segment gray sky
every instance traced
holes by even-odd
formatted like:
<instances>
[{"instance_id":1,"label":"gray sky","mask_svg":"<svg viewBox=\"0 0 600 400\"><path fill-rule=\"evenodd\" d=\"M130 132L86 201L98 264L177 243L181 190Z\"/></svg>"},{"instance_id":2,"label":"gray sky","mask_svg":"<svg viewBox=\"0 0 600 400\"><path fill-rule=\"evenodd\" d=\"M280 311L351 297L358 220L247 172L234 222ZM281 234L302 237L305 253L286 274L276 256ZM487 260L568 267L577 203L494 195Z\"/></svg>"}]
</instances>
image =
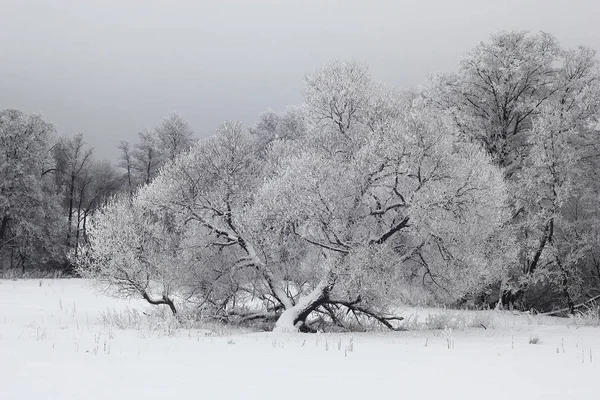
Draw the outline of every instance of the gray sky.
<instances>
[{"instance_id":1,"label":"gray sky","mask_svg":"<svg viewBox=\"0 0 600 400\"><path fill-rule=\"evenodd\" d=\"M488 38L490 33L504 29L544 30L555 35L564 46L586 45L600 51L600 0L337 0L288 0L272 1L211 0L0 0L0 109L15 108L31 113L40 113L63 134L84 133L87 142L95 148L98 156L116 159L118 140L136 140L137 132L158 122L173 111L179 112L192 126L198 136L209 135L225 119L239 119L249 124L255 122L259 112L269 107L278 110L301 101L303 76L329 60L351 58L367 62L375 79L394 85L405 87L424 84L427 74L455 70L461 54Z\"/></svg>"}]
</instances>

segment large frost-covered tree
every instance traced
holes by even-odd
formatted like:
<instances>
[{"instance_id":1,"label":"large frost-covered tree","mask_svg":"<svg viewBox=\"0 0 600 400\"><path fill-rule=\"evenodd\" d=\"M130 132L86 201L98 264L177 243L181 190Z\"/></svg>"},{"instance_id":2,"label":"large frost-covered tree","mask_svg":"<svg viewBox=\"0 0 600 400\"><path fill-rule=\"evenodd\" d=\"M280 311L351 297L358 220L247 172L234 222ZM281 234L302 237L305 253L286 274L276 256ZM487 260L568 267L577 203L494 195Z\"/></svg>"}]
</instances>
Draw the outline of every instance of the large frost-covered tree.
<instances>
[{"instance_id":1,"label":"large frost-covered tree","mask_svg":"<svg viewBox=\"0 0 600 400\"><path fill-rule=\"evenodd\" d=\"M557 275L562 278L549 280L560 283L561 291L572 309L573 301L564 289L565 284L576 272L574 268L580 268L591 239L597 235L591 227L597 213L590 189L596 186L593 179L598 143L597 135L592 134L590 127L598 118L599 77L598 64L594 52L586 48L567 50L561 48L555 38L545 33L534 35L527 32L501 32L492 36L489 43L482 43L464 57L458 73L436 77L428 94L431 101L449 114L465 139L482 144L502 169L509 185L510 201L513 208L512 226L518 236L520 265L512 273L512 279L504 283L503 301L511 305L517 300L524 306L532 306L522 299L530 283L539 282L541 277ZM563 227L558 235L558 221L564 222ZM559 236L565 239L559 245ZM587 226L584 232L581 224Z\"/></svg>"},{"instance_id":2,"label":"large frost-covered tree","mask_svg":"<svg viewBox=\"0 0 600 400\"><path fill-rule=\"evenodd\" d=\"M372 81L364 64L352 63L332 63L308 77L304 105L282 117L271 114L251 134L239 122L226 122L213 137L205 139L164 167L156 179L138 192L130 205L119 203L120 218L113 211L98 215L89 248L83 252L85 271L109 281L121 264L135 266L128 274L138 276L138 269L153 266L182 278L176 291L190 293L188 298L203 307L203 313L241 320L260 318L275 320L277 330L309 329L314 317L345 326L344 315L371 318L390 328L395 328L392 306L398 301L432 300L453 303L501 275L510 239L502 225L506 216L506 190L501 173L478 145L462 143L454 126L417 98L388 89ZM170 229L159 229L168 244L185 236L185 245L171 252L174 258L140 262L162 252L163 241L146 240L141 246L134 226L147 226L148 220L127 223L123 234L113 231L127 221L127 215L152 216L150 221L169 221ZM122 277L109 282L127 290L151 287L155 276L146 272L144 284ZM192 266L176 272L180 265ZM110 239L121 235L128 240Z\"/></svg>"},{"instance_id":3,"label":"large frost-covered tree","mask_svg":"<svg viewBox=\"0 0 600 400\"><path fill-rule=\"evenodd\" d=\"M522 210L527 216L516 220L526 239L523 243L532 257L531 261L525 264L525 274L534 274L534 280L545 279L556 285L572 313L576 299L584 296L587 283L582 281L585 272L589 270L589 253L597 244L596 240L600 218L596 177L599 164L598 154L600 143L597 132L593 126L600 115L600 74L594 52L584 48L563 52L563 63L557 74L556 92L540 109L539 115L533 120L529 138L530 150L522 168L518 173L520 185L515 189L517 210Z\"/></svg>"},{"instance_id":4,"label":"large frost-covered tree","mask_svg":"<svg viewBox=\"0 0 600 400\"><path fill-rule=\"evenodd\" d=\"M501 228L504 221L506 192L501 173L477 145L461 144L453 126L429 109L420 100L394 92L372 82L364 65L352 63L331 63L307 79L306 102L309 131L299 150L282 160L279 173L264 185L256 201L257 214L267 216L258 230L278 236L289 230L319 252L311 261L315 264L307 277L308 283L277 322L277 329L290 330L305 322L308 314L322 307L335 319L332 308L342 307L354 312L366 314L391 327L390 306L401 300L410 300L411 291L418 286L440 301L454 302L500 273L502 265L499 249L506 243Z\"/></svg>"},{"instance_id":5,"label":"large frost-covered tree","mask_svg":"<svg viewBox=\"0 0 600 400\"><path fill-rule=\"evenodd\" d=\"M0 260L3 268L13 268L20 267L24 270L29 266L37 267L59 263L64 258L64 236L61 241L58 236L63 232L64 222L61 214L59 199L53 187L52 174L54 167L51 151L53 141L54 127L36 115L28 115L16 110L2 110L0 114Z\"/></svg>"}]
</instances>

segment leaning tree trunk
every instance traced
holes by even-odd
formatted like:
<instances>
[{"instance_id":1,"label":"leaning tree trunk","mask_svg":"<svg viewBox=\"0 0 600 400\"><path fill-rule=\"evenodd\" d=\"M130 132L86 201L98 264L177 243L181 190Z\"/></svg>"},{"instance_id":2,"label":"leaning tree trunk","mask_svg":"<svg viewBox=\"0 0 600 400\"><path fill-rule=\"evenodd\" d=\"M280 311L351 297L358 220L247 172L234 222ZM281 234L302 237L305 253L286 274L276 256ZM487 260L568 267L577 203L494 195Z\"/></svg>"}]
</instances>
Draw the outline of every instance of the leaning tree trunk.
<instances>
[{"instance_id":1,"label":"leaning tree trunk","mask_svg":"<svg viewBox=\"0 0 600 400\"><path fill-rule=\"evenodd\" d=\"M326 301L328 300L330 292L333 287L333 279L330 277L325 277L317 286L314 290L307 295L300 298L297 303L283 312L276 322L274 330L276 332L297 332L305 325L306 319L309 315Z\"/></svg>"},{"instance_id":2,"label":"leaning tree trunk","mask_svg":"<svg viewBox=\"0 0 600 400\"><path fill-rule=\"evenodd\" d=\"M142 291L141 293L143 298L149 303L153 305L167 305L170 309L173 315L177 317L178 316L176 307L175 306L174 301L169 297L165 295L164 295L159 299L155 299L150 297L150 296L146 291Z\"/></svg>"}]
</instances>

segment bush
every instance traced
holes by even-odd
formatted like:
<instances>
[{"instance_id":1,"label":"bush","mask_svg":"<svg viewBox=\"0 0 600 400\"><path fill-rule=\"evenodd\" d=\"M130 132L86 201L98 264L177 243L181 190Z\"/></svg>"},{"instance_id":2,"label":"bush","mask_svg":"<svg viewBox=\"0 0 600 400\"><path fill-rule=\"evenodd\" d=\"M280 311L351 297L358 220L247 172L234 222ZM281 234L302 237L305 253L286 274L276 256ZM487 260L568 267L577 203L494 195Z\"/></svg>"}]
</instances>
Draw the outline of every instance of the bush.
<instances>
[{"instance_id":1,"label":"bush","mask_svg":"<svg viewBox=\"0 0 600 400\"><path fill-rule=\"evenodd\" d=\"M576 325L583 326L600 326L600 306L596 305L595 306L589 307L581 311L576 312L572 318L574 319Z\"/></svg>"}]
</instances>

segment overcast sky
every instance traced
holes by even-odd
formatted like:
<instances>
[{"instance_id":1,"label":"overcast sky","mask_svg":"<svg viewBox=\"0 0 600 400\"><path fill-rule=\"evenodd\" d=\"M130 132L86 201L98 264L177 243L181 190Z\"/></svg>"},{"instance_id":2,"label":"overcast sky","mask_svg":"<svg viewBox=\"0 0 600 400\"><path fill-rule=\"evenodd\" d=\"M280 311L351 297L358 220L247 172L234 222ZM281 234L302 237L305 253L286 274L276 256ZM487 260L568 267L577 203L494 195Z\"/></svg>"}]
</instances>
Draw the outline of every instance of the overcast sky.
<instances>
[{"instance_id":1,"label":"overcast sky","mask_svg":"<svg viewBox=\"0 0 600 400\"><path fill-rule=\"evenodd\" d=\"M260 1L222 0L0 0L0 109L16 108L29 113L39 113L55 124L61 134L84 133L87 142L95 148L98 156L116 159L118 140L135 140L138 132L145 127L155 125L165 116L176 110L191 124L198 136L210 135L223 120L239 119L249 124L255 122L259 112L269 107L278 110L301 101L303 76L331 59L354 59L367 62L375 79L402 87L424 84L428 74L456 69L460 55L488 37L490 33L505 29L543 30L556 36L563 46L585 45L600 51L600 0L301 0Z\"/></svg>"}]
</instances>

